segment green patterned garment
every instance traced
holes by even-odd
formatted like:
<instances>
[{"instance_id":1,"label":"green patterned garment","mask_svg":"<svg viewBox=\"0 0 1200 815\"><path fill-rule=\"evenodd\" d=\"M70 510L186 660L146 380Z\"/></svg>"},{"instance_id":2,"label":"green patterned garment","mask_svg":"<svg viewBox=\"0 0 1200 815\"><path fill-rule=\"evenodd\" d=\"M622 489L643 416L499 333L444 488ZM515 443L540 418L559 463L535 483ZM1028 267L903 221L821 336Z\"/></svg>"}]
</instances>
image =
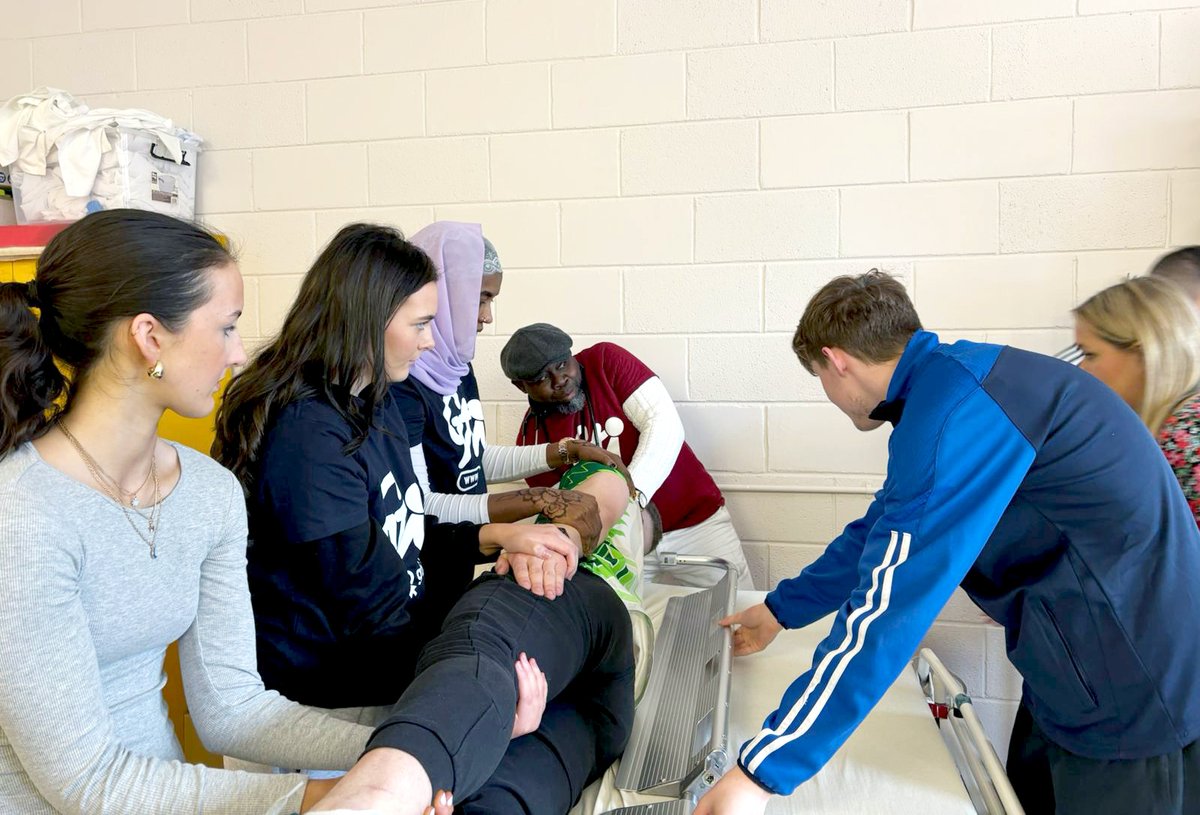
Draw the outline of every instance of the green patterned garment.
<instances>
[{"instance_id":1,"label":"green patterned garment","mask_svg":"<svg viewBox=\"0 0 1200 815\"><path fill-rule=\"evenodd\" d=\"M580 560L580 566L605 580L627 604L640 605L637 568L628 547L641 545L641 541L629 541L630 507L637 506L631 502L622 515L612 526L605 537L591 554ZM564 490L574 490L598 472L607 471L621 475L620 471L609 465L591 461L582 461L568 469L561 478L557 488ZM550 523L547 519L539 515L536 523Z\"/></svg>"}]
</instances>

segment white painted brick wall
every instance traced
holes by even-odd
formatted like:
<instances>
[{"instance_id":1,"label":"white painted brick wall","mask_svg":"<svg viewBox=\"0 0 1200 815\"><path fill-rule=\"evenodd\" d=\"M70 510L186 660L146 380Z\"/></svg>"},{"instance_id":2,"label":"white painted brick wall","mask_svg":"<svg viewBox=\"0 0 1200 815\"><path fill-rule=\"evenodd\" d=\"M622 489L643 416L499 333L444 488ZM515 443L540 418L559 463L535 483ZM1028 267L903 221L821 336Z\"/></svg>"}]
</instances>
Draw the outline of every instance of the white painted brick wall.
<instances>
[{"instance_id":1,"label":"white painted brick wall","mask_svg":"<svg viewBox=\"0 0 1200 815\"><path fill-rule=\"evenodd\" d=\"M259 80L249 74L247 53L248 49L246 29L242 23L216 22L136 30L137 87L144 89L232 85ZM276 80L284 77L268 76L263 79Z\"/></svg>"},{"instance_id":2,"label":"white painted brick wall","mask_svg":"<svg viewBox=\"0 0 1200 815\"><path fill-rule=\"evenodd\" d=\"M620 133L615 130L575 130L499 135L490 139L492 197L502 200L551 199L615 196L620 193Z\"/></svg>"},{"instance_id":3,"label":"white painted brick wall","mask_svg":"<svg viewBox=\"0 0 1200 815\"><path fill-rule=\"evenodd\" d=\"M1009 99L1155 88L1157 81L1158 15L1131 16L1103 16L1051 21L996 28L993 33L993 92L996 99Z\"/></svg>"},{"instance_id":4,"label":"white painted brick wall","mask_svg":"<svg viewBox=\"0 0 1200 815\"><path fill-rule=\"evenodd\" d=\"M620 135L621 192L626 195L638 195L722 191L757 188L759 172L757 124L751 119L659 125L624 129Z\"/></svg>"},{"instance_id":5,"label":"white painted brick wall","mask_svg":"<svg viewBox=\"0 0 1200 815\"><path fill-rule=\"evenodd\" d=\"M189 22L189 9L187 0L129 0L120 4L111 4L98 0L82 0L81 11L82 28L86 31L142 27L185 23Z\"/></svg>"},{"instance_id":6,"label":"white painted brick wall","mask_svg":"<svg viewBox=\"0 0 1200 815\"><path fill-rule=\"evenodd\" d=\"M761 0L761 23L762 39L766 41L836 38L907 30L909 21L909 0L820 0L816 2L796 2L792 0Z\"/></svg>"},{"instance_id":7,"label":"white painted brick wall","mask_svg":"<svg viewBox=\"0 0 1200 815\"><path fill-rule=\"evenodd\" d=\"M1006 103L1002 102L918 109L911 112L911 179L915 181L1062 174L1071 170L1072 150L1072 105L1069 99L1045 99Z\"/></svg>"},{"instance_id":8,"label":"white painted brick wall","mask_svg":"<svg viewBox=\"0 0 1200 815\"><path fill-rule=\"evenodd\" d=\"M431 72L426 75L426 96L427 128L430 135L473 133L493 133L547 129L550 123L549 65L534 63L465 68Z\"/></svg>"},{"instance_id":9,"label":"white painted brick wall","mask_svg":"<svg viewBox=\"0 0 1200 815\"><path fill-rule=\"evenodd\" d=\"M914 27L918 29L996 23L1043 18L1071 16L1074 12L1076 0L915 0Z\"/></svg>"},{"instance_id":10,"label":"white painted brick wall","mask_svg":"<svg viewBox=\"0 0 1200 815\"><path fill-rule=\"evenodd\" d=\"M91 34L39 39L33 40L32 72L34 85L69 88L78 95L100 92L131 90L138 86L137 65L134 34L130 31L115 31ZM160 80L149 78L142 80L152 83Z\"/></svg>"},{"instance_id":11,"label":"white painted brick wall","mask_svg":"<svg viewBox=\"0 0 1200 815\"><path fill-rule=\"evenodd\" d=\"M832 110L832 66L830 43L781 43L691 52L688 56L687 73L687 110L689 118L721 118L819 112Z\"/></svg>"},{"instance_id":12,"label":"white painted brick wall","mask_svg":"<svg viewBox=\"0 0 1200 815\"><path fill-rule=\"evenodd\" d=\"M989 32L985 29L957 29L931 32L917 32L840 40L836 45L836 95L838 110L888 109L979 101L988 99L989 71Z\"/></svg>"},{"instance_id":13,"label":"white painted brick wall","mask_svg":"<svg viewBox=\"0 0 1200 815\"><path fill-rule=\"evenodd\" d=\"M305 86L301 83L272 83L222 88L200 88L192 92L193 126L206 140L206 147L216 150L256 147L274 147L303 144L305 140Z\"/></svg>"},{"instance_id":14,"label":"white painted brick wall","mask_svg":"<svg viewBox=\"0 0 1200 815\"><path fill-rule=\"evenodd\" d=\"M1075 103L1073 170L1080 173L1166 169L1200 166L1200 141L1194 129L1194 112L1200 109L1200 90L1142 93L1079 98Z\"/></svg>"},{"instance_id":15,"label":"white painted brick wall","mask_svg":"<svg viewBox=\"0 0 1200 815\"><path fill-rule=\"evenodd\" d=\"M830 186L877 182L901 182L907 180L909 156L908 135L908 116L905 112L827 114L769 119L761 123L762 167L761 175L763 187L789 187Z\"/></svg>"},{"instance_id":16,"label":"white painted brick wall","mask_svg":"<svg viewBox=\"0 0 1200 815\"><path fill-rule=\"evenodd\" d=\"M870 256L888 253L900 255L992 253L998 248L996 223L998 202L997 185L993 182L963 182L895 185L845 188L841 193L841 253L846 256Z\"/></svg>"},{"instance_id":17,"label":"white painted brick wall","mask_svg":"<svg viewBox=\"0 0 1200 815\"><path fill-rule=\"evenodd\" d=\"M1166 239L1167 175L1159 173L1075 176L1070 178L1000 181L1000 248L1002 252L1017 252L1104 248L1117 249L1162 246Z\"/></svg>"},{"instance_id":18,"label":"white painted brick wall","mask_svg":"<svg viewBox=\"0 0 1200 815\"><path fill-rule=\"evenodd\" d=\"M1200 65L1194 56L1192 47L1200 33L1200 11L1192 10L1163 14L1161 18L1162 34L1160 44L1161 51L1160 64L1160 86L1165 88L1178 87L1194 87L1200 84Z\"/></svg>"},{"instance_id":19,"label":"white painted brick wall","mask_svg":"<svg viewBox=\"0 0 1200 815\"><path fill-rule=\"evenodd\" d=\"M489 62L510 62L608 55L615 52L615 27L614 23L616 0L488 0L486 12L486 33L487 55Z\"/></svg>"},{"instance_id":20,"label":"white painted brick wall","mask_svg":"<svg viewBox=\"0 0 1200 815\"><path fill-rule=\"evenodd\" d=\"M686 97L685 90L684 54L667 53L555 63L552 68L553 121L556 127L590 127L670 121L683 118Z\"/></svg>"},{"instance_id":21,"label":"white painted brick wall","mask_svg":"<svg viewBox=\"0 0 1200 815\"><path fill-rule=\"evenodd\" d=\"M656 370L677 402L692 445L724 484L756 578L765 586L798 573L870 500L863 494L761 492L760 486L875 489L885 468L887 434L856 432L793 358L789 340L808 297L832 276L882 267L904 279L927 323L944 334L1053 352L1070 342L1070 309L1086 296L1146 267L1171 245L1200 242L1200 1L1162 0L141 0L6 0L0 44L0 97L50 83L101 105L148 107L201 133L199 215L234 238L247 284L243 332L253 346L276 330L318 248L344 224L360 219L395 224L409 234L434 219L479 220L500 251L507 273L494 324L479 338L477 366L493 442L510 442L524 407L498 367L498 353L513 328L539 319L557 322L573 334L576 349L612 338ZM927 640L972 687L978 709L1002 755L1020 684L1004 655L1003 637L960 592L951 598Z\"/></svg>"},{"instance_id":22,"label":"white painted brick wall","mask_svg":"<svg viewBox=\"0 0 1200 815\"><path fill-rule=\"evenodd\" d=\"M836 254L837 228L837 196L833 190L789 190L725 195L698 196L695 203L696 219L696 258L701 261L758 260L828 257Z\"/></svg>"},{"instance_id":23,"label":"white painted brick wall","mask_svg":"<svg viewBox=\"0 0 1200 815\"><path fill-rule=\"evenodd\" d=\"M305 83L305 117L308 143L375 141L420 136L425 133L425 83L421 73L363 76L318 80Z\"/></svg>"},{"instance_id":24,"label":"white painted brick wall","mask_svg":"<svg viewBox=\"0 0 1200 815\"><path fill-rule=\"evenodd\" d=\"M46 0L38 3L11 3L5 9L5 38L21 39L71 33L81 31L80 6L79 0Z\"/></svg>"},{"instance_id":25,"label":"white painted brick wall","mask_svg":"<svg viewBox=\"0 0 1200 815\"><path fill-rule=\"evenodd\" d=\"M757 40L756 0L694 0L683 4L675 0L618 0L618 50L627 53L725 46L753 42Z\"/></svg>"}]
</instances>

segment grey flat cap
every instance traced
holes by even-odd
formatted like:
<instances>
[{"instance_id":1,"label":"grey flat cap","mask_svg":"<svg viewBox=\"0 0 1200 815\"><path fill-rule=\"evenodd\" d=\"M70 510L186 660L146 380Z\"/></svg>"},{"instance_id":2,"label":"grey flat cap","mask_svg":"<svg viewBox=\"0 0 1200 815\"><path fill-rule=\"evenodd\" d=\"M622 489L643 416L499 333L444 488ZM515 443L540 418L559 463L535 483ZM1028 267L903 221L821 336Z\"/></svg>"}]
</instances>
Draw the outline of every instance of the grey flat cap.
<instances>
[{"instance_id":1,"label":"grey flat cap","mask_svg":"<svg viewBox=\"0 0 1200 815\"><path fill-rule=\"evenodd\" d=\"M572 338L556 326L545 323L536 323L520 328L514 333L501 351L500 362L503 371L510 380L530 381L536 379L548 365L564 360L571 356Z\"/></svg>"}]
</instances>

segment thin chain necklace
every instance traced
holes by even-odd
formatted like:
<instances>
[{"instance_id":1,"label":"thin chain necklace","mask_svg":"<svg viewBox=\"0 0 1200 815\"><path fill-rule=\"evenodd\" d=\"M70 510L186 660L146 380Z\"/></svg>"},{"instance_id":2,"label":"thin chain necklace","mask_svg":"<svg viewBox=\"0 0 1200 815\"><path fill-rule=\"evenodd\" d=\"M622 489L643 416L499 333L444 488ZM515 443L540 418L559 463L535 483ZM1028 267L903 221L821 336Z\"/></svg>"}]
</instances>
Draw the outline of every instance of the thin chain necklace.
<instances>
[{"instance_id":1,"label":"thin chain necklace","mask_svg":"<svg viewBox=\"0 0 1200 815\"><path fill-rule=\"evenodd\" d=\"M94 479L108 496L117 503L131 527L149 548L151 559L157 559L156 539L161 513L161 500L160 485L157 473L156 456L152 454L150 470L148 477L153 483L152 503L147 515L137 508L135 492L130 502L130 508L126 506L119 493L130 494L120 487L119 483L105 472L68 429L63 421L59 420L57 424L65 436L80 455ZM147 533L143 533L134 519L134 515L148 526Z\"/></svg>"}]
</instances>

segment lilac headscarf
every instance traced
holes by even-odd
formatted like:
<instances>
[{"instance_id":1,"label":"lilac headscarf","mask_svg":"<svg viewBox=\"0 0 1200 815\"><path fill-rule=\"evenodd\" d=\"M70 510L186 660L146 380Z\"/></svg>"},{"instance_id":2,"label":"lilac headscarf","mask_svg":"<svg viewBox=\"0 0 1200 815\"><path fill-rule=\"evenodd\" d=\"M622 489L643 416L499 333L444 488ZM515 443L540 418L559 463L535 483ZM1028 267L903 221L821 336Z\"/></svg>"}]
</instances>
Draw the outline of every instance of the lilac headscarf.
<instances>
[{"instance_id":1,"label":"lilac headscarf","mask_svg":"<svg viewBox=\"0 0 1200 815\"><path fill-rule=\"evenodd\" d=\"M418 231L409 240L429 255L438 270L438 309L431 327L436 346L423 353L412 366L411 375L438 394L449 395L456 391L474 356L484 260L484 243L480 225L440 220Z\"/></svg>"}]
</instances>

